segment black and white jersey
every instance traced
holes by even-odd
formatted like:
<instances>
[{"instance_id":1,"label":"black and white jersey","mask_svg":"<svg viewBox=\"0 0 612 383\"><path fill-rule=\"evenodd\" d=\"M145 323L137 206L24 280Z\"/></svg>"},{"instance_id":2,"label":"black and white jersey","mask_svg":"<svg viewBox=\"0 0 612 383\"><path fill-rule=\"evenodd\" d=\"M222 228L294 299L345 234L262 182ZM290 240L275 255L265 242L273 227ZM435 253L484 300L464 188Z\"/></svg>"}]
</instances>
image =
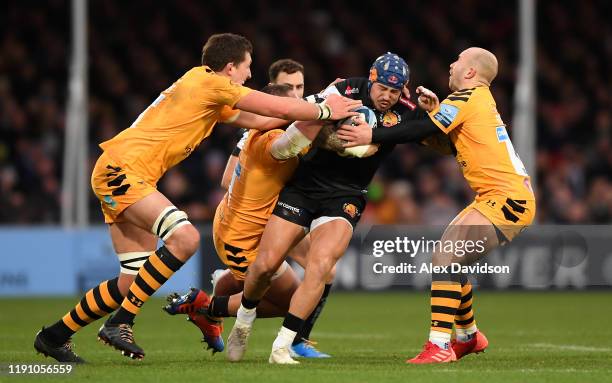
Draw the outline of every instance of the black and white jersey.
<instances>
[{"instance_id":1,"label":"black and white jersey","mask_svg":"<svg viewBox=\"0 0 612 383\"><path fill-rule=\"evenodd\" d=\"M238 141L235 147L230 155L238 157L240 153L244 146L244 144L248 138L249 130L249 129L240 128L236 136Z\"/></svg>"},{"instance_id":2,"label":"black and white jersey","mask_svg":"<svg viewBox=\"0 0 612 383\"><path fill-rule=\"evenodd\" d=\"M349 157L343 157L332 151L320 148L314 147L301 159L292 179L289 183L290 186L314 197L327 197L361 195L365 194L368 186L381 163L390 153L394 148L396 144L381 144L379 149L374 155L365 158ZM350 98L359 100L374 111L378 120L377 129L392 129L398 122L423 118L425 113L419 109L409 100L402 97L398 103L384 113L376 110L369 96L368 79L364 78L350 78L330 86L318 95L308 97L309 101L320 102L327 96L334 93Z\"/></svg>"}]
</instances>

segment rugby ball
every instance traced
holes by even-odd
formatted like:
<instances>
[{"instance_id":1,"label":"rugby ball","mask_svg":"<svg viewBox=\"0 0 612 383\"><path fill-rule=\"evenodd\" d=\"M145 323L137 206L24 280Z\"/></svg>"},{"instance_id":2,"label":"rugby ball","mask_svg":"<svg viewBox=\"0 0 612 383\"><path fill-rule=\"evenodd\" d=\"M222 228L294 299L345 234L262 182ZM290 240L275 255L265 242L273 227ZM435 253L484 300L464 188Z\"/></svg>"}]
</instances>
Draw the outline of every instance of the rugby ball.
<instances>
[{"instance_id":1,"label":"rugby ball","mask_svg":"<svg viewBox=\"0 0 612 383\"><path fill-rule=\"evenodd\" d=\"M369 107L365 106L358 107L352 111L358 112L362 120L365 120L370 126L374 130L377 126L377 118L375 113ZM345 119L341 120L337 123L337 127L344 125L358 125L354 121L354 115Z\"/></svg>"},{"instance_id":2,"label":"rugby ball","mask_svg":"<svg viewBox=\"0 0 612 383\"><path fill-rule=\"evenodd\" d=\"M361 158L370 156L377 151L378 145L372 144L368 145L363 145L345 149L343 153L338 153L339 155L347 157L357 157ZM367 123L374 130L377 126L377 119L376 115L372 109L366 106L362 106L353 110L359 113L359 118ZM355 121L356 116L352 116L339 121L336 125L336 129L340 128L343 125L358 125Z\"/></svg>"}]
</instances>

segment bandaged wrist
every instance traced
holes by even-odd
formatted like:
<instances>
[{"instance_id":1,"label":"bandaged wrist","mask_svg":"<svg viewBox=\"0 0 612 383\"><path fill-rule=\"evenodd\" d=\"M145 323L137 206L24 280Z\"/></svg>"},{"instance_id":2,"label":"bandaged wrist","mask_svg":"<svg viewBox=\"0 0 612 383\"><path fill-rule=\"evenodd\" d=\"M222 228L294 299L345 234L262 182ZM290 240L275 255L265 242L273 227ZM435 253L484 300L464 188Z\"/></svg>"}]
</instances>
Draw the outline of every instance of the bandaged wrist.
<instances>
[{"instance_id":1,"label":"bandaged wrist","mask_svg":"<svg viewBox=\"0 0 612 383\"><path fill-rule=\"evenodd\" d=\"M328 120L331 116L332 112L331 108L327 105L325 101L316 104L319 109L319 114L317 118L319 120Z\"/></svg>"},{"instance_id":2,"label":"bandaged wrist","mask_svg":"<svg viewBox=\"0 0 612 383\"><path fill-rule=\"evenodd\" d=\"M278 160L283 160L297 156L303 149L310 145L312 141L305 136L293 123L286 130L283 134L278 137L271 147L271 155Z\"/></svg>"}]
</instances>

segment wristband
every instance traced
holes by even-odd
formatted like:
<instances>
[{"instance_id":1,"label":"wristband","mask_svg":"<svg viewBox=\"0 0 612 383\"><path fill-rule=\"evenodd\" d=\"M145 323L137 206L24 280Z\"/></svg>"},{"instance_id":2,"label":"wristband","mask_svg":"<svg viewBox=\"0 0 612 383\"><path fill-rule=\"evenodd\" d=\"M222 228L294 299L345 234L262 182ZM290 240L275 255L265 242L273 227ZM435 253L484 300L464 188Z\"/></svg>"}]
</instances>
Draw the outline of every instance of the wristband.
<instances>
[{"instance_id":1,"label":"wristband","mask_svg":"<svg viewBox=\"0 0 612 383\"><path fill-rule=\"evenodd\" d=\"M319 109L319 114L317 118L317 120L327 120L331 117L332 111L330 107L324 101L316 104Z\"/></svg>"}]
</instances>

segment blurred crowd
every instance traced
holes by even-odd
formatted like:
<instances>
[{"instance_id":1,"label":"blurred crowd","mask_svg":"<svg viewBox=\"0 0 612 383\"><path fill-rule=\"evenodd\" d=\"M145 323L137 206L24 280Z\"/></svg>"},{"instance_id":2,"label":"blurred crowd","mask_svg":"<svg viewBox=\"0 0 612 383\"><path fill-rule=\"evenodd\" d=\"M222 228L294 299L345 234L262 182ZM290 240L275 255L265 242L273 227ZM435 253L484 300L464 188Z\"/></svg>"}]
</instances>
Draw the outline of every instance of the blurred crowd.
<instances>
[{"instance_id":1,"label":"blurred crowd","mask_svg":"<svg viewBox=\"0 0 612 383\"><path fill-rule=\"evenodd\" d=\"M362 5L346 0L282 2L179 1L165 2L139 0L127 2L94 0L89 2L89 153L90 169L100 152L97 144L126 129L157 95L190 68L199 64L202 44L213 33L229 31L247 36L254 44L253 78L245 85L258 89L267 83L267 67L276 59L290 57L305 64L306 94L317 92L336 77L366 76L372 60L389 49L403 56L411 67L411 90L422 83L443 97L448 91L448 66L462 49L475 45L494 51L500 62L500 72L492 89L502 116L512 132L513 101L518 57L518 2L449 1L372 1ZM537 2L538 131L537 172L538 223L610 223L612 219L611 72L612 54L612 25L605 20L612 11L611 3L603 0L586 2ZM51 224L59 223L68 67L70 52L70 1L50 0L43 2L7 2L0 16L0 223ZM363 217L363 223L445 224L474 197L452 157L443 157L416 145L400 145L380 170L367 193L370 203ZM214 134L182 164L169 172L159 183L159 189L188 214L193 222L210 221L224 192L218 185L228 156L236 142L235 128L219 125ZM91 222L103 222L98 203L90 193Z\"/></svg>"}]
</instances>

